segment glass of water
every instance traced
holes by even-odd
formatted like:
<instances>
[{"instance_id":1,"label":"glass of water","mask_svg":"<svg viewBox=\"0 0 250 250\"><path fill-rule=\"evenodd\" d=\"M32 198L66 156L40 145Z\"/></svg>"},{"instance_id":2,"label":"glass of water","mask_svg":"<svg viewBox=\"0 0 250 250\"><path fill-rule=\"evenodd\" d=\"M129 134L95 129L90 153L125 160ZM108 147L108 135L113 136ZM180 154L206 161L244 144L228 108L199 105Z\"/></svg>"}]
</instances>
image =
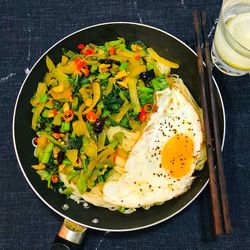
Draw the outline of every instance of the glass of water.
<instances>
[{"instance_id":1,"label":"glass of water","mask_svg":"<svg viewBox=\"0 0 250 250\"><path fill-rule=\"evenodd\" d=\"M224 0L222 4L219 20L217 25L213 43L211 53L213 64L221 71L226 74L234 76L240 76L245 74L250 73L250 0Z\"/></svg>"}]
</instances>

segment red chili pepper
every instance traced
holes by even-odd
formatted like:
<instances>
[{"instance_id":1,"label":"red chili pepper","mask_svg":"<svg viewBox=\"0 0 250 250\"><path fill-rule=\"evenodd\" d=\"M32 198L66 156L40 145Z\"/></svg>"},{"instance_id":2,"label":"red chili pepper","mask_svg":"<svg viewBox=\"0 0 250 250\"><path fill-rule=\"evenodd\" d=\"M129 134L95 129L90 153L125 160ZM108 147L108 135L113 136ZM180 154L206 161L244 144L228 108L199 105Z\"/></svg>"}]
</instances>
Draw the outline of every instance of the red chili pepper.
<instances>
[{"instance_id":1,"label":"red chili pepper","mask_svg":"<svg viewBox=\"0 0 250 250\"><path fill-rule=\"evenodd\" d=\"M78 44L77 47L79 49L83 49L85 47L84 44L80 43L82 44Z\"/></svg>"},{"instance_id":2,"label":"red chili pepper","mask_svg":"<svg viewBox=\"0 0 250 250\"><path fill-rule=\"evenodd\" d=\"M85 52L86 57L88 55L94 54L94 50L92 49L87 49Z\"/></svg>"},{"instance_id":3,"label":"red chili pepper","mask_svg":"<svg viewBox=\"0 0 250 250\"><path fill-rule=\"evenodd\" d=\"M116 54L115 53L115 48L113 47L112 46L109 50L109 54L112 55Z\"/></svg>"},{"instance_id":4,"label":"red chili pepper","mask_svg":"<svg viewBox=\"0 0 250 250\"><path fill-rule=\"evenodd\" d=\"M86 115L87 120L91 122L91 123L95 123L98 117L96 113L90 111L90 113L89 111Z\"/></svg>"},{"instance_id":5,"label":"red chili pepper","mask_svg":"<svg viewBox=\"0 0 250 250\"><path fill-rule=\"evenodd\" d=\"M135 55L134 59L135 57L135 60L139 60L140 59L140 55Z\"/></svg>"},{"instance_id":6,"label":"red chili pepper","mask_svg":"<svg viewBox=\"0 0 250 250\"><path fill-rule=\"evenodd\" d=\"M84 65L85 67L85 60L81 58L77 58L73 61L75 61L76 67L79 72L83 67Z\"/></svg>"},{"instance_id":7,"label":"red chili pepper","mask_svg":"<svg viewBox=\"0 0 250 250\"><path fill-rule=\"evenodd\" d=\"M113 161L115 162L117 155L117 150L118 152L117 148L114 154Z\"/></svg>"},{"instance_id":8,"label":"red chili pepper","mask_svg":"<svg viewBox=\"0 0 250 250\"><path fill-rule=\"evenodd\" d=\"M147 120L147 111L143 108L141 108L141 110L139 114L139 118L141 122L146 122Z\"/></svg>"},{"instance_id":9,"label":"red chili pepper","mask_svg":"<svg viewBox=\"0 0 250 250\"><path fill-rule=\"evenodd\" d=\"M38 142L38 140L39 138L37 136L36 139L35 137L33 141L36 146Z\"/></svg>"},{"instance_id":10,"label":"red chili pepper","mask_svg":"<svg viewBox=\"0 0 250 250\"><path fill-rule=\"evenodd\" d=\"M53 183L57 183L59 179L57 174L53 175L52 174L51 180Z\"/></svg>"},{"instance_id":11,"label":"red chili pepper","mask_svg":"<svg viewBox=\"0 0 250 250\"><path fill-rule=\"evenodd\" d=\"M56 116L57 112L57 110L55 109L53 109L53 113L54 117Z\"/></svg>"},{"instance_id":12,"label":"red chili pepper","mask_svg":"<svg viewBox=\"0 0 250 250\"><path fill-rule=\"evenodd\" d=\"M57 139L60 139L61 137L60 133L52 133L52 136Z\"/></svg>"},{"instance_id":13,"label":"red chili pepper","mask_svg":"<svg viewBox=\"0 0 250 250\"><path fill-rule=\"evenodd\" d=\"M147 105L146 103L142 109L141 107L141 110L139 114L139 118L141 122L146 122L148 118L147 113L151 112L152 110L153 105L149 103Z\"/></svg>"},{"instance_id":14,"label":"red chili pepper","mask_svg":"<svg viewBox=\"0 0 250 250\"><path fill-rule=\"evenodd\" d=\"M152 111L152 109L153 105L149 103L144 105L144 109L148 112Z\"/></svg>"},{"instance_id":15,"label":"red chili pepper","mask_svg":"<svg viewBox=\"0 0 250 250\"><path fill-rule=\"evenodd\" d=\"M86 78L87 77L88 77L89 74L89 70L87 65L84 65L82 70Z\"/></svg>"},{"instance_id":16,"label":"red chili pepper","mask_svg":"<svg viewBox=\"0 0 250 250\"><path fill-rule=\"evenodd\" d=\"M74 114L74 110L68 110L64 112L63 117L64 120L70 122L72 119L73 121Z\"/></svg>"}]
</instances>

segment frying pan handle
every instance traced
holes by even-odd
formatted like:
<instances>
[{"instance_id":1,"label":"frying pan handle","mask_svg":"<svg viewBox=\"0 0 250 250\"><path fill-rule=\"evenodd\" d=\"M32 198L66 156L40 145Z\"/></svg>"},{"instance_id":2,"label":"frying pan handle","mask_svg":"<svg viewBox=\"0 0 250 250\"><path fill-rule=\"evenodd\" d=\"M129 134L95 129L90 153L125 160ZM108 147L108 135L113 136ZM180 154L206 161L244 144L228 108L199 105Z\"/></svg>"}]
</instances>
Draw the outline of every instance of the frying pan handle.
<instances>
[{"instance_id":1,"label":"frying pan handle","mask_svg":"<svg viewBox=\"0 0 250 250\"><path fill-rule=\"evenodd\" d=\"M86 228L83 227L66 219L65 218L64 222L61 227L57 234L53 243L50 249L53 250L75 250L80 249L80 247L86 233Z\"/></svg>"}]
</instances>

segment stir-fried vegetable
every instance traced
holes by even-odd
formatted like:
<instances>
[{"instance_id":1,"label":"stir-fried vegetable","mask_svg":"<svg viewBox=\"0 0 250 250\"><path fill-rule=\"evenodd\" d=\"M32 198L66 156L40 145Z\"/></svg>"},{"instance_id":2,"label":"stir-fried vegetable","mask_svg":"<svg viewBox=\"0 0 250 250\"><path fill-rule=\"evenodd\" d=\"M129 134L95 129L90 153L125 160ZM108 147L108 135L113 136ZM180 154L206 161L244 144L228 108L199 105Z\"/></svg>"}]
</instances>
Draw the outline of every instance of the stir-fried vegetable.
<instances>
[{"instance_id":1,"label":"stir-fried vegetable","mask_svg":"<svg viewBox=\"0 0 250 250\"><path fill-rule=\"evenodd\" d=\"M94 186L103 184L112 173L115 165L124 167L129 153L154 109L154 95L156 91L161 91L173 83L169 72L170 68L178 68L178 64L166 60L140 41L133 41L127 44L123 37L116 40L109 41L102 45L78 43L75 51L63 49L63 54L60 61L54 62L50 57L46 55L46 63L48 70L43 81L38 83L37 89L30 102L32 106L33 117L31 127L38 133L34 142L36 146L35 154L38 159L38 163L32 166L40 176L42 180L46 180L49 188L60 189L60 192L68 196L75 190L71 187L66 187L60 176L66 176L67 181L74 184L80 194L91 191Z\"/></svg>"}]
</instances>

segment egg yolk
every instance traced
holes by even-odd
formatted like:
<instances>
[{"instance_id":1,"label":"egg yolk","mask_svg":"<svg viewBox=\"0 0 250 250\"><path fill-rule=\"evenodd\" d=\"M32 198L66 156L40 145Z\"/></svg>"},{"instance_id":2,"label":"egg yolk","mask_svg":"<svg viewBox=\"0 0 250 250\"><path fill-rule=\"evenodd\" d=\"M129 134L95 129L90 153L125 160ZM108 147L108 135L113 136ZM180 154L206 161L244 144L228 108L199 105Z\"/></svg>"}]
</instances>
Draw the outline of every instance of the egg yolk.
<instances>
[{"instance_id":1,"label":"egg yolk","mask_svg":"<svg viewBox=\"0 0 250 250\"><path fill-rule=\"evenodd\" d=\"M164 146L162 152L162 166L169 172L172 177L179 178L184 176L188 174L191 169L193 158L194 144L192 139L185 135L180 134L176 134L176 135L169 139L167 143Z\"/></svg>"}]
</instances>

